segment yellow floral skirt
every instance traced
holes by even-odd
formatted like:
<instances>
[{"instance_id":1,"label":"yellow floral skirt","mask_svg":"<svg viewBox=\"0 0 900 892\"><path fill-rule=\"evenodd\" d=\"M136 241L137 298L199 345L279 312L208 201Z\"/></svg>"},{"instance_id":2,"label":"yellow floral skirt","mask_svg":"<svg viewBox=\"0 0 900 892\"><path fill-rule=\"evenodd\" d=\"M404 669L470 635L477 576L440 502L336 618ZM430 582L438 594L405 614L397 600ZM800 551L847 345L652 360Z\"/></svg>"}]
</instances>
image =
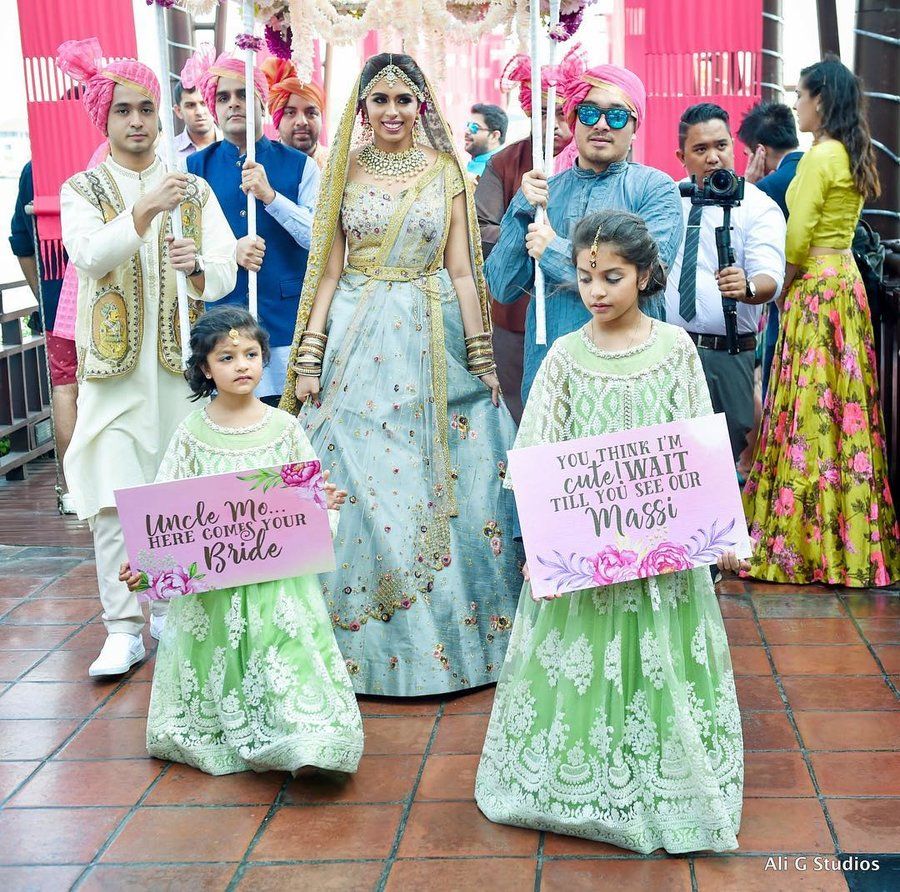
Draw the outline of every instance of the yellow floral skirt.
<instances>
[{"instance_id":1,"label":"yellow floral skirt","mask_svg":"<svg viewBox=\"0 0 900 892\"><path fill-rule=\"evenodd\" d=\"M900 535L888 482L883 420L879 400L871 317L864 287L851 254L809 257L808 266L794 281L787 297L763 415L763 423L743 501L754 546L750 575L765 580L800 584L818 582L855 587L883 586L900 577Z\"/></svg>"}]
</instances>

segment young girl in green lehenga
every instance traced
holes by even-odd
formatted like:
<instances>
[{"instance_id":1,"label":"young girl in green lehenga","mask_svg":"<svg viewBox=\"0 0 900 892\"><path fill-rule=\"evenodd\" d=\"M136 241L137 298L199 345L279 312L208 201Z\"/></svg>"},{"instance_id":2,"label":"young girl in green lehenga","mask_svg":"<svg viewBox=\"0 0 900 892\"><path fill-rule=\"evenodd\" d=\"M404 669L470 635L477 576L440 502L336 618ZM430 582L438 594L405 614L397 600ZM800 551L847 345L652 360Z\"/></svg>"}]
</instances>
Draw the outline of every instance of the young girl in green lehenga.
<instances>
[{"instance_id":1,"label":"young girl in green lehenga","mask_svg":"<svg viewBox=\"0 0 900 892\"><path fill-rule=\"evenodd\" d=\"M317 577L310 575L173 598L157 654L147 728L147 751L159 758L186 763L214 775L250 770L295 771L304 766L354 773L364 747L361 718L343 657L338 649ZM188 380L198 399L216 393L215 399L186 418L172 438L157 477L157 482L317 460L311 445L294 417L264 404L253 395L268 356L268 337L246 310L222 306L202 316L192 330ZM325 497L333 533L336 529L339 509L347 494L325 480ZM125 564L120 578L135 589L141 579Z\"/></svg>"},{"instance_id":2,"label":"young girl in green lehenga","mask_svg":"<svg viewBox=\"0 0 900 892\"><path fill-rule=\"evenodd\" d=\"M740 720L726 633L707 568L603 585L545 601L533 600L526 564L524 585L477 775L475 795L480 809L493 821L584 837L647 853L662 847L672 853L736 849L742 802L743 754ZM684 331L643 315L638 299L661 291L666 281L655 244L639 216L617 211L591 215L578 224L572 241L580 295L593 317L586 326L556 341L541 366L524 411L515 447L524 447L712 414L710 398L696 349ZM615 579L622 566L611 559L598 569L597 581ZM733 553L720 560L722 567L738 566Z\"/></svg>"}]
</instances>

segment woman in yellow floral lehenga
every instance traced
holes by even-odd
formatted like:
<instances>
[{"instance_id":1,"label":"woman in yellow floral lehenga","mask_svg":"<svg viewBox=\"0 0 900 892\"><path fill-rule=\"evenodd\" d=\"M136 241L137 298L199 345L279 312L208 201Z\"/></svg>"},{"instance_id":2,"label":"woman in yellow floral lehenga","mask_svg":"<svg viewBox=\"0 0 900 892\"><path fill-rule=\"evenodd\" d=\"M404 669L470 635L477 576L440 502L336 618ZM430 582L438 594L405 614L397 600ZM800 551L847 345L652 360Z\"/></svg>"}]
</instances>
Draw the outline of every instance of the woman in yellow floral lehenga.
<instances>
[{"instance_id":1,"label":"woman in yellow floral lehenga","mask_svg":"<svg viewBox=\"0 0 900 892\"><path fill-rule=\"evenodd\" d=\"M871 318L866 294L849 247L863 202L879 196L880 190L859 83L852 73L833 57L802 70L796 107L800 130L815 133L813 146L802 158L786 195L789 211L786 251L785 310L764 412L764 423L744 495L748 521L755 544L749 574L758 578L791 583L823 582L856 587L883 586L900 577L899 532L887 479L883 421L879 401Z\"/></svg>"}]
</instances>

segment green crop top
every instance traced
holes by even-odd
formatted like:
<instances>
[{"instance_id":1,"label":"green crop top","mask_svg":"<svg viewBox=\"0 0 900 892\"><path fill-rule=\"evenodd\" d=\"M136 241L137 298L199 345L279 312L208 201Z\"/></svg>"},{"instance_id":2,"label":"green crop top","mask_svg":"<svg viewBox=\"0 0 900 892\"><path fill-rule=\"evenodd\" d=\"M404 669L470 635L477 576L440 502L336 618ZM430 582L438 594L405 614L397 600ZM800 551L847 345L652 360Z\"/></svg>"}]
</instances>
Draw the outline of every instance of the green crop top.
<instances>
[{"instance_id":1,"label":"green crop top","mask_svg":"<svg viewBox=\"0 0 900 892\"><path fill-rule=\"evenodd\" d=\"M848 153L842 143L828 139L814 146L804 154L797 167L796 173L787 191L786 198L790 214L787 225L786 262L802 267L806 264L810 246L831 247L837 250L849 249L864 200L856 189L851 173Z\"/></svg>"}]
</instances>

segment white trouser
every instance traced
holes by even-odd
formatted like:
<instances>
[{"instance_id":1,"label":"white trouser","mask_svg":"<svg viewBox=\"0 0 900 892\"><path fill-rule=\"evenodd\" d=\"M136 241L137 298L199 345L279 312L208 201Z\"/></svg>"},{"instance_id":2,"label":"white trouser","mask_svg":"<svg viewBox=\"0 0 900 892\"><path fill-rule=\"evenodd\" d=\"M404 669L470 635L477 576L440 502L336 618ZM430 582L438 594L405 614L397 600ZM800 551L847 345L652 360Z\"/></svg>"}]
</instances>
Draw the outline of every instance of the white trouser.
<instances>
[{"instance_id":1,"label":"white trouser","mask_svg":"<svg viewBox=\"0 0 900 892\"><path fill-rule=\"evenodd\" d=\"M125 584L119 580L120 565L127 560L123 534L116 508L103 508L89 520L94 542L97 576L100 599L104 610L103 617L108 633L119 633L140 634L145 622L143 611L135 593L130 592ZM152 601L149 606L153 615L165 615L168 609L168 602Z\"/></svg>"}]
</instances>

